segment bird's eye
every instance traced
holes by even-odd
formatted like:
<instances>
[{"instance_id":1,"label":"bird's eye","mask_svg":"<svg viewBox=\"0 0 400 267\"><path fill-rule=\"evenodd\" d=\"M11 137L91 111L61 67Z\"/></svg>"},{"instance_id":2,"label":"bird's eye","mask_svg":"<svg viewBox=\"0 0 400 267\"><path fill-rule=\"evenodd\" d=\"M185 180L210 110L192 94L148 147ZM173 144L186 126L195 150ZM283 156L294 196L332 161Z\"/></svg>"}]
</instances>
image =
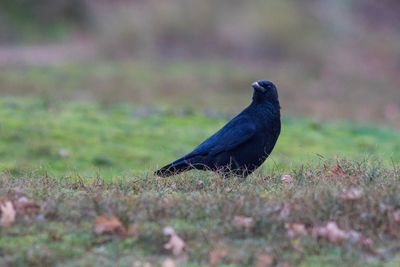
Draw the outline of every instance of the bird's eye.
<instances>
[{"instance_id":1,"label":"bird's eye","mask_svg":"<svg viewBox=\"0 0 400 267\"><path fill-rule=\"evenodd\" d=\"M269 84L262 84L262 87L266 89L271 89L271 85Z\"/></svg>"}]
</instances>

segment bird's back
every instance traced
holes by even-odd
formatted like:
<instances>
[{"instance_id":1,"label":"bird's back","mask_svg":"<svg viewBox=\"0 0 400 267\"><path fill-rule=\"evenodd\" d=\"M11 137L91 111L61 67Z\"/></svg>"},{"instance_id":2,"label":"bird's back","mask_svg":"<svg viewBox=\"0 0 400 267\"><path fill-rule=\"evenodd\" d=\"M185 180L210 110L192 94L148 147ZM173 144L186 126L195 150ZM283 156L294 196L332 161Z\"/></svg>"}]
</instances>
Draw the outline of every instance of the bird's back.
<instances>
[{"instance_id":1,"label":"bird's back","mask_svg":"<svg viewBox=\"0 0 400 267\"><path fill-rule=\"evenodd\" d=\"M251 118L256 128L254 136L245 142L236 147L217 156L216 159L217 165L222 166L224 165L229 167L229 170L239 175L247 176L260 166L269 156L275 146L281 130L281 124L279 111L277 112L272 112L269 110L265 110L255 107L250 107L240 115L247 118Z\"/></svg>"},{"instance_id":2,"label":"bird's back","mask_svg":"<svg viewBox=\"0 0 400 267\"><path fill-rule=\"evenodd\" d=\"M179 173L193 168L202 170L207 169L226 173L230 172L237 175L246 176L252 172L262 164L272 151L275 145L281 130L280 115L280 108L276 88L271 82L263 80L252 84L254 91L252 103L217 132L201 143L191 152L158 170L156 174L162 176L167 176Z\"/></svg>"}]
</instances>

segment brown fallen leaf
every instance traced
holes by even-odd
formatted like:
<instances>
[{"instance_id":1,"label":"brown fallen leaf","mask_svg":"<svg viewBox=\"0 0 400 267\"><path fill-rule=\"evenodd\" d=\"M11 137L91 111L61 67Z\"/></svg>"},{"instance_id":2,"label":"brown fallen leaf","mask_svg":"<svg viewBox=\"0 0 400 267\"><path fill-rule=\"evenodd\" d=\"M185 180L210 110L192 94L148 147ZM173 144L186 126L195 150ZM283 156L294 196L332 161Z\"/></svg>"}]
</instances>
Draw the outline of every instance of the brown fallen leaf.
<instances>
[{"instance_id":1,"label":"brown fallen leaf","mask_svg":"<svg viewBox=\"0 0 400 267\"><path fill-rule=\"evenodd\" d=\"M281 181L284 185L288 185L293 183L294 180L292 176L290 175L284 174L286 175L282 175L281 180Z\"/></svg>"},{"instance_id":2,"label":"brown fallen leaf","mask_svg":"<svg viewBox=\"0 0 400 267\"><path fill-rule=\"evenodd\" d=\"M399 224L400 224L400 209L398 209L392 212L392 217L395 222Z\"/></svg>"},{"instance_id":3,"label":"brown fallen leaf","mask_svg":"<svg viewBox=\"0 0 400 267\"><path fill-rule=\"evenodd\" d=\"M343 169L338 163L333 170L331 172L334 176L342 178L346 176L347 175L345 171Z\"/></svg>"},{"instance_id":4,"label":"brown fallen leaf","mask_svg":"<svg viewBox=\"0 0 400 267\"><path fill-rule=\"evenodd\" d=\"M336 222L329 222L325 225L327 226L319 227L314 227L312 230L312 235L315 237L321 237L326 239L330 242L334 244L338 244L342 242L344 240L348 238L348 236L346 232L342 230L337 226Z\"/></svg>"},{"instance_id":5,"label":"brown fallen leaf","mask_svg":"<svg viewBox=\"0 0 400 267\"><path fill-rule=\"evenodd\" d=\"M214 267L218 266L219 262L227 255L227 251L224 249L215 249L211 251L210 250L209 257L209 263L210 267Z\"/></svg>"},{"instance_id":6,"label":"brown fallen leaf","mask_svg":"<svg viewBox=\"0 0 400 267\"><path fill-rule=\"evenodd\" d=\"M105 215L101 215L96 218L95 224L95 228L94 230L96 234L111 234L126 235L127 231L126 229L119 220L119 219L114 216Z\"/></svg>"},{"instance_id":7,"label":"brown fallen leaf","mask_svg":"<svg viewBox=\"0 0 400 267\"><path fill-rule=\"evenodd\" d=\"M171 227L168 226L163 229L164 235L165 235L170 237L169 241L164 245L164 248L171 251L173 255L178 256L182 255L184 252L186 244L185 243L176 233L174 229Z\"/></svg>"},{"instance_id":8,"label":"brown fallen leaf","mask_svg":"<svg viewBox=\"0 0 400 267\"><path fill-rule=\"evenodd\" d=\"M307 235L307 231L305 225L301 223L287 223L286 222L285 227L287 230L287 235L291 238L292 238L303 235Z\"/></svg>"},{"instance_id":9,"label":"brown fallen leaf","mask_svg":"<svg viewBox=\"0 0 400 267\"><path fill-rule=\"evenodd\" d=\"M0 225L6 227L11 226L15 221L16 212L11 201L6 201L2 203L0 203L1 216L0 219Z\"/></svg>"},{"instance_id":10,"label":"brown fallen leaf","mask_svg":"<svg viewBox=\"0 0 400 267\"><path fill-rule=\"evenodd\" d=\"M255 226L255 222L253 218L249 217L241 216L235 216L232 221L232 225L236 228L243 228L247 229L247 230L252 228Z\"/></svg>"},{"instance_id":11,"label":"brown fallen leaf","mask_svg":"<svg viewBox=\"0 0 400 267\"><path fill-rule=\"evenodd\" d=\"M340 196L340 198L346 201L354 201L359 199L363 196L363 192L362 190L358 188L352 187L352 188L345 190Z\"/></svg>"},{"instance_id":12,"label":"brown fallen leaf","mask_svg":"<svg viewBox=\"0 0 400 267\"><path fill-rule=\"evenodd\" d=\"M23 215L28 215L32 214L37 213L40 211L40 205L24 196L21 196L15 200L14 203L15 209L18 214Z\"/></svg>"},{"instance_id":13,"label":"brown fallen leaf","mask_svg":"<svg viewBox=\"0 0 400 267\"><path fill-rule=\"evenodd\" d=\"M163 267L175 267L177 266L176 262L172 259L170 258L168 258L164 260L161 265Z\"/></svg>"},{"instance_id":14,"label":"brown fallen leaf","mask_svg":"<svg viewBox=\"0 0 400 267\"><path fill-rule=\"evenodd\" d=\"M274 261L274 257L271 255L267 253L263 253L259 255L256 258L254 266L257 267L268 267L273 265Z\"/></svg>"}]
</instances>

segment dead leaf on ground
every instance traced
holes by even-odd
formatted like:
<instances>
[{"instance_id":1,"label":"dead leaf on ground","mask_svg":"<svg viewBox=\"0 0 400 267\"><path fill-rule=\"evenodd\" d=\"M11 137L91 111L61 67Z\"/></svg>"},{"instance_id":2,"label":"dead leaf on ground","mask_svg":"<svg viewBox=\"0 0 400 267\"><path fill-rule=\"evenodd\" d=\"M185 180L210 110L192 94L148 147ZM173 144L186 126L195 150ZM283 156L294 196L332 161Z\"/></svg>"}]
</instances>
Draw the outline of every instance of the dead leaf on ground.
<instances>
[{"instance_id":1,"label":"dead leaf on ground","mask_svg":"<svg viewBox=\"0 0 400 267\"><path fill-rule=\"evenodd\" d=\"M96 234L111 234L126 235L127 231L120 221L115 216L101 215L96 218L95 224L95 228L94 230Z\"/></svg>"},{"instance_id":2,"label":"dead leaf on ground","mask_svg":"<svg viewBox=\"0 0 400 267\"><path fill-rule=\"evenodd\" d=\"M274 261L274 257L270 254L266 253L259 254L256 258L254 266L257 267L268 267L273 265Z\"/></svg>"},{"instance_id":3,"label":"dead leaf on ground","mask_svg":"<svg viewBox=\"0 0 400 267\"><path fill-rule=\"evenodd\" d=\"M323 227L314 227L311 232L313 237L319 237L324 238L330 242L334 244L340 244L342 241L347 240L353 244L357 244L370 251L374 251L373 247L374 243L373 240L365 236L361 233L357 231L353 230L348 231L344 231L339 228L335 222L329 222Z\"/></svg>"},{"instance_id":4,"label":"dead leaf on ground","mask_svg":"<svg viewBox=\"0 0 400 267\"><path fill-rule=\"evenodd\" d=\"M168 258L164 260L161 265L163 267L175 267L177 266L176 262L172 259L170 258Z\"/></svg>"},{"instance_id":5,"label":"dead leaf on ground","mask_svg":"<svg viewBox=\"0 0 400 267\"><path fill-rule=\"evenodd\" d=\"M15 209L18 214L23 215L28 215L32 214L37 213L40 211L40 205L24 196L21 196L15 200L14 203Z\"/></svg>"},{"instance_id":6,"label":"dead leaf on ground","mask_svg":"<svg viewBox=\"0 0 400 267\"><path fill-rule=\"evenodd\" d=\"M330 242L334 244L338 244L342 242L344 240L348 238L348 236L346 232L340 229L336 223L337 222L329 222L325 225L327 226L318 227L314 227L312 230L312 235L315 237L321 237L326 239Z\"/></svg>"},{"instance_id":7,"label":"dead leaf on ground","mask_svg":"<svg viewBox=\"0 0 400 267\"><path fill-rule=\"evenodd\" d=\"M392 212L392 217L395 222L399 224L400 224L400 209L398 209Z\"/></svg>"},{"instance_id":8,"label":"dead leaf on ground","mask_svg":"<svg viewBox=\"0 0 400 267\"><path fill-rule=\"evenodd\" d=\"M11 226L15 221L16 212L13 205L11 201L6 201L2 203L0 203L1 216L0 219L0 225L6 227Z\"/></svg>"},{"instance_id":9,"label":"dead leaf on ground","mask_svg":"<svg viewBox=\"0 0 400 267\"><path fill-rule=\"evenodd\" d=\"M286 222L285 227L287 231L287 235L291 238L292 238L303 235L307 235L307 231L305 225L301 223L287 223Z\"/></svg>"},{"instance_id":10,"label":"dead leaf on ground","mask_svg":"<svg viewBox=\"0 0 400 267\"><path fill-rule=\"evenodd\" d=\"M255 226L255 222L253 218L249 217L241 216L235 216L232 221L232 225L236 228L243 228L247 229L247 230L252 228Z\"/></svg>"},{"instance_id":11,"label":"dead leaf on ground","mask_svg":"<svg viewBox=\"0 0 400 267\"><path fill-rule=\"evenodd\" d=\"M215 249L211 251L210 250L209 257L209 263L210 267L214 267L218 266L219 262L227 255L227 251L224 249Z\"/></svg>"},{"instance_id":12,"label":"dead leaf on ground","mask_svg":"<svg viewBox=\"0 0 400 267\"><path fill-rule=\"evenodd\" d=\"M293 183L294 180L292 176L290 175L284 174L286 175L282 175L281 180L281 181L284 185L288 185Z\"/></svg>"},{"instance_id":13,"label":"dead leaf on ground","mask_svg":"<svg viewBox=\"0 0 400 267\"><path fill-rule=\"evenodd\" d=\"M165 235L170 236L170 238L168 242L164 245L164 248L171 251L173 255L178 256L182 255L184 252L186 244L185 243L176 233L174 229L172 227L166 226L163 231Z\"/></svg>"},{"instance_id":14,"label":"dead leaf on ground","mask_svg":"<svg viewBox=\"0 0 400 267\"><path fill-rule=\"evenodd\" d=\"M338 163L333 170L331 172L334 176L342 178L348 175L346 173L343 169Z\"/></svg>"},{"instance_id":15,"label":"dead leaf on ground","mask_svg":"<svg viewBox=\"0 0 400 267\"><path fill-rule=\"evenodd\" d=\"M357 188L353 187L352 188L345 190L340 196L340 198L346 201L354 201L359 199L363 196L363 192L362 189Z\"/></svg>"}]
</instances>

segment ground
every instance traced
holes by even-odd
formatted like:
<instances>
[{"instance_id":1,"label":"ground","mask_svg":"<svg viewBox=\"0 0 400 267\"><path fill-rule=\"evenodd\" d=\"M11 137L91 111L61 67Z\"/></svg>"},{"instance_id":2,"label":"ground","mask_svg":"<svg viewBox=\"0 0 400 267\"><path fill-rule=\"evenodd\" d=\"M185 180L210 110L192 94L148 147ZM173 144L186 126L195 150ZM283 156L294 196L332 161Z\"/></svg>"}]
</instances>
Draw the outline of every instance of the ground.
<instances>
[{"instance_id":1,"label":"ground","mask_svg":"<svg viewBox=\"0 0 400 267\"><path fill-rule=\"evenodd\" d=\"M212 263L229 266L361 266L398 266L400 262L399 253L400 220L399 175L400 143L397 130L350 122L324 122L313 119L290 117L284 117L282 135L270 159L257 173L242 181L234 178L226 179L211 173L197 171L165 179L153 176L153 170L188 151L195 145L222 126L231 115L126 104L102 104L94 102L53 101L43 98L7 97L0 101L1 126L0 130L1 178L0 193L2 206L11 201L16 211L15 221L9 226L0 228L0 266L116 266L148 266L160 264L168 258L182 266L203 266ZM174 254L164 246L170 238L162 233L165 227L171 227L186 246L184 251ZM98 231L96 221L104 215L112 216L122 224L103 233Z\"/></svg>"}]
</instances>

